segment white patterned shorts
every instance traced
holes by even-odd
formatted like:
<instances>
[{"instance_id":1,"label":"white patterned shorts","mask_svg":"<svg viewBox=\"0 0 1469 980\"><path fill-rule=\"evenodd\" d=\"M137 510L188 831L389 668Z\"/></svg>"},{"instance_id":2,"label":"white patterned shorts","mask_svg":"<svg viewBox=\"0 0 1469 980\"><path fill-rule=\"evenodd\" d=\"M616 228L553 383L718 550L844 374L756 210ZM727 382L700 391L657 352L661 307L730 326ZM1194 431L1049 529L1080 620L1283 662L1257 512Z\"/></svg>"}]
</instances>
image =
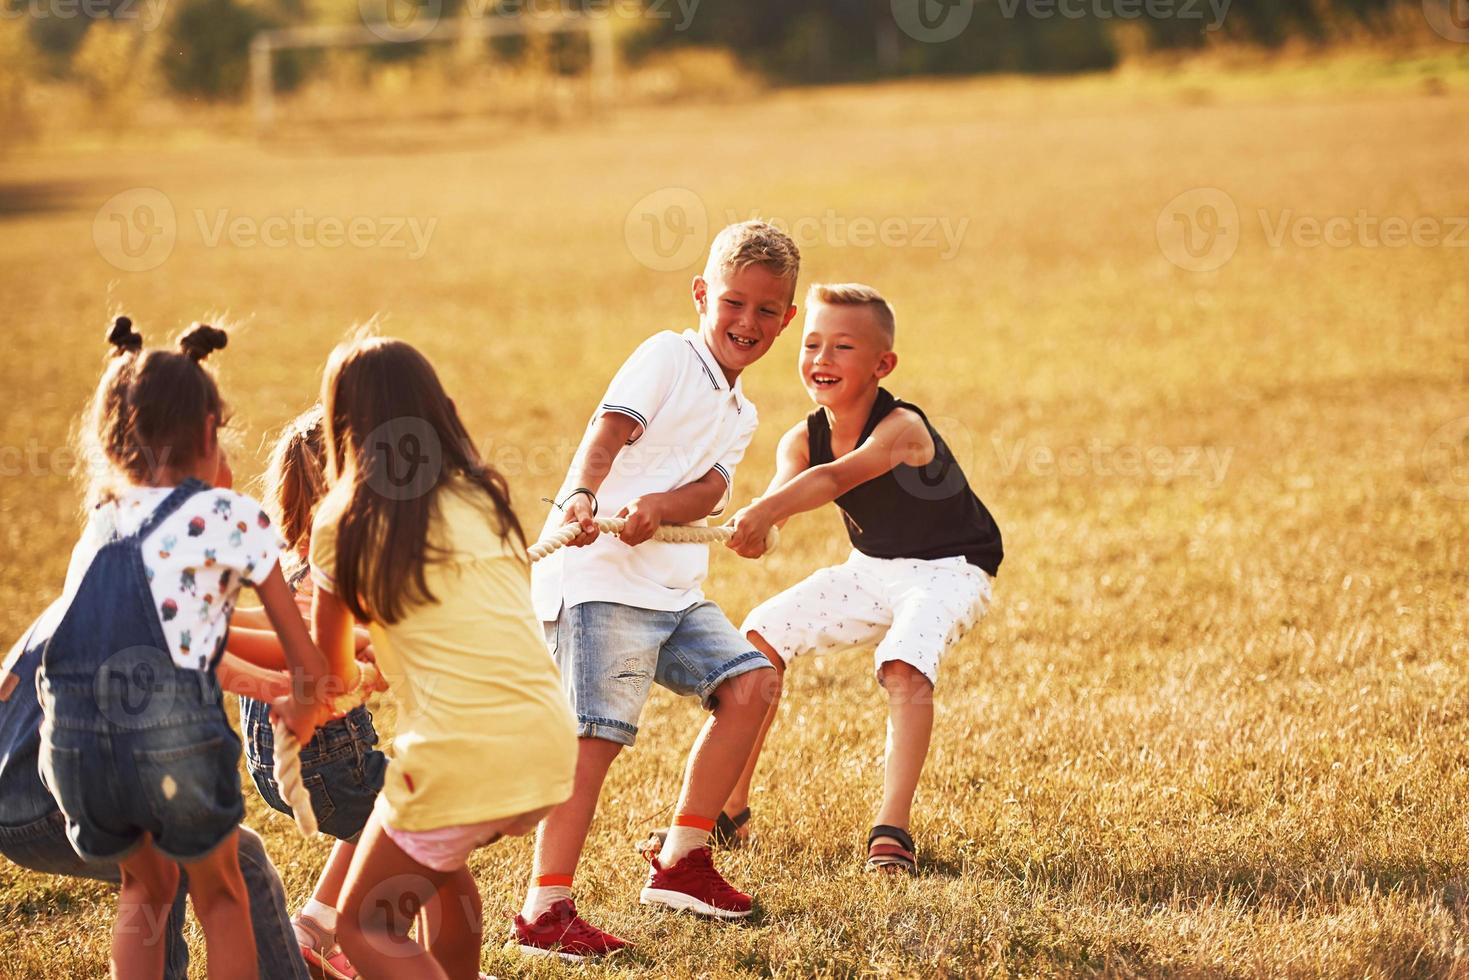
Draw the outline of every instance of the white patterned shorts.
<instances>
[{"instance_id":1,"label":"white patterned shorts","mask_svg":"<svg viewBox=\"0 0 1469 980\"><path fill-rule=\"evenodd\" d=\"M938 665L943 653L966 634L986 612L992 599L992 581L985 572L960 557L931 560L873 558L854 550L845 563L820 569L802 581L761 604L748 615L740 632L756 631L788 663L797 656L875 646L875 667L880 682L884 663L898 661L911 665L936 685Z\"/></svg>"}]
</instances>

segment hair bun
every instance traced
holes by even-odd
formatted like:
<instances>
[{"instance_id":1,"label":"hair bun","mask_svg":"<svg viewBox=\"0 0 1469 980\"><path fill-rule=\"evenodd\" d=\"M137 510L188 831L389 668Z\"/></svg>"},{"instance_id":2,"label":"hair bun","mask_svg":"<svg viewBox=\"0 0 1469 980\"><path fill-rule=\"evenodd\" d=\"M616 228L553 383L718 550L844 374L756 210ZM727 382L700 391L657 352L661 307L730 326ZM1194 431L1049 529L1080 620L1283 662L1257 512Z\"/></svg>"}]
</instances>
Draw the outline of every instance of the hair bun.
<instances>
[{"instance_id":1,"label":"hair bun","mask_svg":"<svg viewBox=\"0 0 1469 980\"><path fill-rule=\"evenodd\" d=\"M108 342L114 346L114 355L119 355L136 352L142 349L143 337L132 329L133 324L130 318L124 315L119 315L114 320L108 332L107 337Z\"/></svg>"},{"instance_id":2,"label":"hair bun","mask_svg":"<svg viewBox=\"0 0 1469 980\"><path fill-rule=\"evenodd\" d=\"M184 353L196 362L204 360L211 352L227 347L228 336L224 330L205 324L196 323L179 339L179 346Z\"/></svg>"}]
</instances>

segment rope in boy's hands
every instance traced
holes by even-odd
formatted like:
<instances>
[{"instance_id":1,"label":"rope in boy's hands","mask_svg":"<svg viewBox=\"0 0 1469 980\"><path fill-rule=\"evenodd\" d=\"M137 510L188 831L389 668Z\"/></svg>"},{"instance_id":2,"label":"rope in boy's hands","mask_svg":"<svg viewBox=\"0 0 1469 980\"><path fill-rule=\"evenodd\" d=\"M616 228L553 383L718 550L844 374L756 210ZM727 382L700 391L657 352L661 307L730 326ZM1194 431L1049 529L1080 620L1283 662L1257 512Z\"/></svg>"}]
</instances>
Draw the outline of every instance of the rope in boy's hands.
<instances>
[{"instance_id":1,"label":"rope in boy's hands","mask_svg":"<svg viewBox=\"0 0 1469 980\"><path fill-rule=\"evenodd\" d=\"M730 525L715 527L692 525L663 525L654 534L652 540L674 543L688 543L709 544L726 542L734 535L734 528ZM536 562L576 541L584 533L580 524L567 524L547 535L528 549L531 562ZM626 520L621 518L595 518L595 523L599 532L616 535L620 533L626 524ZM779 530L772 526L766 538L766 552L773 550L778 543Z\"/></svg>"}]
</instances>

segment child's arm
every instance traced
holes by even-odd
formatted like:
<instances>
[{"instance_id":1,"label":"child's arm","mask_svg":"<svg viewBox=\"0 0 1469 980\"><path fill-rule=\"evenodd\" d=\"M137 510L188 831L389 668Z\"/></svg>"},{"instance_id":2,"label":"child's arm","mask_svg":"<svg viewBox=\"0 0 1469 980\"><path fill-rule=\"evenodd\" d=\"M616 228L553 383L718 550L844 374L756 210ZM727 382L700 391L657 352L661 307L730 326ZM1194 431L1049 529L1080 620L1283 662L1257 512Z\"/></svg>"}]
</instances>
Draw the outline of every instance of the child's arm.
<instances>
[{"instance_id":1,"label":"child's arm","mask_svg":"<svg viewBox=\"0 0 1469 980\"><path fill-rule=\"evenodd\" d=\"M280 643L284 658L289 667L292 683L292 695L274 702L273 707L304 745L309 740L320 719L326 717L330 710L330 695L338 692L323 692L319 683L328 673L326 659L313 641L277 564L265 580L256 585L256 591Z\"/></svg>"},{"instance_id":2,"label":"child's arm","mask_svg":"<svg viewBox=\"0 0 1469 980\"><path fill-rule=\"evenodd\" d=\"M725 479L718 470L712 469L698 479L668 492L646 494L631 501L617 516L626 518L627 524L619 536L623 543L633 546L648 540L662 524L685 524L704 519L710 515L723 499L726 489Z\"/></svg>"},{"instance_id":3,"label":"child's arm","mask_svg":"<svg viewBox=\"0 0 1469 980\"><path fill-rule=\"evenodd\" d=\"M778 488L740 511L732 520L737 529L727 546L745 557L756 558L763 554L766 536L771 525L783 522L793 516L833 501L853 488L901 465L923 466L933 458L935 446L921 417L907 409L896 409L880 422L868 439L853 451L832 462L803 469ZM782 446L793 437L794 429L782 439Z\"/></svg>"},{"instance_id":4,"label":"child's arm","mask_svg":"<svg viewBox=\"0 0 1469 980\"><path fill-rule=\"evenodd\" d=\"M221 658L216 670L216 674L221 690L261 701L270 702L289 696L291 689L290 676L283 671L260 669L255 665L237 658L227 647L226 655Z\"/></svg>"},{"instance_id":5,"label":"child's arm","mask_svg":"<svg viewBox=\"0 0 1469 980\"><path fill-rule=\"evenodd\" d=\"M270 670L286 670L288 665L279 639L273 630L238 626L233 623L239 616L233 615L225 650L236 658L249 664ZM262 610L261 618L266 618Z\"/></svg>"},{"instance_id":6,"label":"child's arm","mask_svg":"<svg viewBox=\"0 0 1469 980\"><path fill-rule=\"evenodd\" d=\"M271 628L269 619L262 607L255 607L241 608L237 607L231 615L231 627L241 627L252 630L267 630Z\"/></svg>"},{"instance_id":7,"label":"child's arm","mask_svg":"<svg viewBox=\"0 0 1469 980\"><path fill-rule=\"evenodd\" d=\"M574 489L584 489L595 495L610 471L617 456L639 426L638 422L630 416L617 412L603 412L592 425L568 473L567 485ZM578 493L564 501L565 524L578 523L583 531L569 543L578 547L591 544L599 535L594 519L592 500L586 493Z\"/></svg>"}]
</instances>

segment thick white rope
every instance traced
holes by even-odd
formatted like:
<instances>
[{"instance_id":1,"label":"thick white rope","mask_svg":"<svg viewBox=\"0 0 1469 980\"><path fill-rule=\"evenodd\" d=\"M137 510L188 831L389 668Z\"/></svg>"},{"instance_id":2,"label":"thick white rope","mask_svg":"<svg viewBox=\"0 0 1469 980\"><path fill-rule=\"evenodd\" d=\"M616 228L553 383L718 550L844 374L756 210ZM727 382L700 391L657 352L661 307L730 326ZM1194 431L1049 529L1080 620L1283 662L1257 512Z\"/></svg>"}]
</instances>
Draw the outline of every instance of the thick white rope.
<instances>
[{"instance_id":1,"label":"thick white rope","mask_svg":"<svg viewBox=\"0 0 1469 980\"><path fill-rule=\"evenodd\" d=\"M652 539L663 542L708 544L728 541L733 536L734 528L728 525L714 527L695 525L663 525L656 530ZM528 552L531 562L536 562L566 546L582 532L578 524L566 524L529 547ZM615 535L620 534L626 524L626 518L595 518L599 532ZM765 549L767 553L775 549L779 540L778 528L772 526L767 535Z\"/></svg>"}]
</instances>

